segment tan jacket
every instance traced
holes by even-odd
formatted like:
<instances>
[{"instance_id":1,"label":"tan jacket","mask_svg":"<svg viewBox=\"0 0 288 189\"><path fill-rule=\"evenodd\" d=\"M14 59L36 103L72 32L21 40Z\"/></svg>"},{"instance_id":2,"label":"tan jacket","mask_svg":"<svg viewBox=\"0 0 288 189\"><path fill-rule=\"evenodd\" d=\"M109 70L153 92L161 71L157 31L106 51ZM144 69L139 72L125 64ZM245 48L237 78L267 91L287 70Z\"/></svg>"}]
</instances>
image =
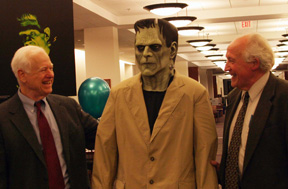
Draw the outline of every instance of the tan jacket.
<instances>
[{"instance_id":1,"label":"tan jacket","mask_svg":"<svg viewBox=\"0 0 288 189\"><path fill-rule=\"evenodd\" d=\"M211 166L210 161L215 159L217 148L217 137L215 123L210 103L205 88L193 79L181 75L176 72L173 80L167 90L155 124L152 135L150 135L149 123L142 90L141 75L139 74L122 82L117 86L112 89L105 108L97 131L92 180L92 188L97 189L109 189L113 188L120 189L140 189L145 188L166 189L176 189L180 188L189 189L198 188L213 189L218 187L215 168Z\"/></svg>"}]
</instances>

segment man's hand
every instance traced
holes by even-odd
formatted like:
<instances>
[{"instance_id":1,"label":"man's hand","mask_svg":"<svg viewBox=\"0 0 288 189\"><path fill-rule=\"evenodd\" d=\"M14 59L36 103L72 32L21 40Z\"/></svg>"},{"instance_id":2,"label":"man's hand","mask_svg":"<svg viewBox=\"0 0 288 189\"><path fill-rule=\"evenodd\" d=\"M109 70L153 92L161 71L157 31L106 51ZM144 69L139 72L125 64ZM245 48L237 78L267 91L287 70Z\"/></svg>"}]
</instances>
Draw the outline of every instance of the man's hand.
<instances>
[{"instance_id":1,"label":"man's hand","mask_svg":"<svg viewBox=\"0 0 288 189\"><path fill-rule=\"evenodd\" d=\"M210 164L215 167L217 172L220 170L220 164L216 161L212 160L211 159Z\"/></svg>"}]
</instances>

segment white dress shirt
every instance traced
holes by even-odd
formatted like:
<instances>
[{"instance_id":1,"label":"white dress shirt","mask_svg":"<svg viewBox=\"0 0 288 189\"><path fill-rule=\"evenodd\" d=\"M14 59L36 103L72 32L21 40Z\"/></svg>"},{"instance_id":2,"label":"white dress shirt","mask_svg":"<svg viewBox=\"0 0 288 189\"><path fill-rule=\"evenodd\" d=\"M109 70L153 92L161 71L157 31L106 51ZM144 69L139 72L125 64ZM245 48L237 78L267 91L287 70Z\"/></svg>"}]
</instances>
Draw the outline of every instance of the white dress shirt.
<instances>
[{"instance_id":1,"label":"white dress shirt","mask_svg":"<svg viewBox=\"0 0 288 189\"><path fill-rule=\"evenodd\" d=\"M247 141L249 131L249 127L253 127L253 125L249 125L252 119L260 98L263 90L269 78L270 72L266 72L258 81L255 82L248 92L250 97L245 116L243 126L241 138L241 142L239 154L239 168L240 174L241 176L243 172L243 168L245 153ZM239 112L243 104L244 100L244 95L246 91L242 91L241 98L236 111L232 120L230 129L229 134L229 146L232 136L232 135Z\"/></svg>"}]
</instances>

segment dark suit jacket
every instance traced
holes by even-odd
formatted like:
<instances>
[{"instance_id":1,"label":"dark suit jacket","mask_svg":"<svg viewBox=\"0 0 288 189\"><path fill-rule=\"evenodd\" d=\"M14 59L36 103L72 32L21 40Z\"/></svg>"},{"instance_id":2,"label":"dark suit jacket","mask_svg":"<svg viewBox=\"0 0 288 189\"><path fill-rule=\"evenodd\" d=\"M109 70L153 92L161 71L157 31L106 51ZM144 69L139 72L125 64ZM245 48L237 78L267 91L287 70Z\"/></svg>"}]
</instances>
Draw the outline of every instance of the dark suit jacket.
<instances>
[{"instance_id":1,"label":"dark suit jacket","mask_svg":"<svg viewBox=\"0 0 288 189\"><path fill-rule=\"evenodd\" d=\"M241 188L244 189L272 189L288 188L288 82L282 79L276 78L271 72L269 79L263 91L250 124L244 161L243 174L241 182ZM223 145L223 151L220 169L220 182L225 184L225 167L228 147L229 129L236 109L240 100L241 92L239 89L234 89L228 96L228 106L224 124Z\"/></svg>"},{"instance_id":2,"label":"dark suit jacket","mask_svg":"<svg viewBox=\"0 0 288 189\"><path fill-rule=\"evenodd\" d=\"M39 143L33 128L20 100L17 94L6 101L0 104L0 188L38 189L48 189L48 177L44 157ZM87 173L85 151L85 147L90 149L94 148L95 136L98 123L94 118L81 110L81 108L76 101L70 98L52 94L47 96L47 100L52 110L58 125L63 146L64 155L70 180L71 188L80 189L90 188Z\"/></svg>"}]
</instances>

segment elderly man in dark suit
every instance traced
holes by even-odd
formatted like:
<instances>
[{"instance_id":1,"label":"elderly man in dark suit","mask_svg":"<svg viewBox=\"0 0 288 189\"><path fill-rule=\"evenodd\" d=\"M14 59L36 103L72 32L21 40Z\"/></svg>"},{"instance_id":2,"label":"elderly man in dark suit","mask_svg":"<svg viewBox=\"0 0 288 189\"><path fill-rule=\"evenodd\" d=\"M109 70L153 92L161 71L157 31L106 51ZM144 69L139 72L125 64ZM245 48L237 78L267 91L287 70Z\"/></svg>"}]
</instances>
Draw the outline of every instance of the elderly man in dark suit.
<instances>
[{"instance_id":1,"label":"elderly man in dark suit","mask_svg":"<svg viewBox=\"0 0 288 189\"><path fill-rule=\"evenodd\" d=\"M277 189L288 188L288 86L288 82L282 79L275 77L270 71L274 63L274 57L273 52L267 41L263 37L258 34L247 34L233 41L228 47L226 56L228 60L224 71L229 71L232 77L231 82L232 87L235 87L228 96L228 106L224 124L223 147L223 153L220 168L220 181L223 187L229 189L237 188L248 189L269 189L273 188Z\"/></svg>"},{"instance_id":2,"label":"elderly man in dark suit","mask_svg":"<svg viewBox=\"0 0 288 189\"><path fill-rule=\"evenodd\" d=\"M94 148L95 137L98 121L83 111L76 101L70 98L58 95L51 95L54 77L53 66L48 55L42 48L35 46L26 46L17 50L12 60L11 65L13 71L18 81L20 88L16 94L6 101L0 104L0 188L42 189L75 188L82 189L90 187L88 179L86 165L85 148Z\"/></svg>"}]
</instances>

